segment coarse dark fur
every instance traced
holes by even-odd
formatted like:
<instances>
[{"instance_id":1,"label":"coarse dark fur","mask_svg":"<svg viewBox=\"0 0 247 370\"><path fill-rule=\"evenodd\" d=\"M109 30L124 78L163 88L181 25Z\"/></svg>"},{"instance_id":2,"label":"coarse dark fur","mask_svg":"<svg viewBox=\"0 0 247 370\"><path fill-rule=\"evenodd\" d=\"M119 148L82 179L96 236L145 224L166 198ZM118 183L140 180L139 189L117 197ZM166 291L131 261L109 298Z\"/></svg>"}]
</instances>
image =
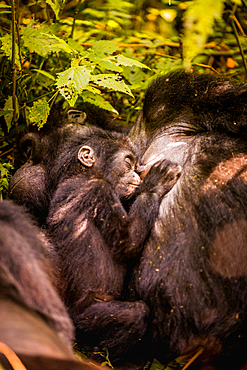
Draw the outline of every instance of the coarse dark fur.
<instances>
[{"instance_id":1,"label":"coarse dark fur","mask_svg":"<svg viewBox=\"0 0 247 370\"><path fill-rule=\"evenodd\" d=\"M51 269L50 262L47 257L43 238L30 219L20 208L9 201L0 201L0 246L1 250L0 269L0 361L6 369L10 368L7 359L13 359L13 355L8 355L10 348L16 353L28 370L38 370L42 368L58 370L63 369L84 370L91 369L90 365L78 362L72 350L72 345L74 338L74 328L66 310L53 285L53 275ZM3 347L7 345L7 350Z\"/></svg>"},{"instance_id":2,"label":"coarse dark fur","mask_svg":"<svg viewBox=\"0 0 247 370\"><path fill-rule=\"evenodd\" d=\"M141 299L149 306L152 318L151 326L153 355L164 363L178 356L188 353L195 354L202 347L203 352L194 365L195 369L212 365L215 369L230 370L237 369L246 358L247 332L247 144L246 140L247 128L247 86L243 84L233 84L213 75L199 75L182 72L176 72L157 79L149 88L146 94L143 110L143 118L138 128L147 138L147 148L141 160L141 169L145 175L156 160L166 159L178 163L182 169L181 177L161 203L158 217L145 245L138 267L134 270L132 284L133 299Z\"/></svg>"},{"instance_id":3,"label":"coarse dark fur","mask_svg":"<svg viewBox=\"0 0 247 370\"><path fill-rule=\"evenodd\" d=\"M59 184L51 201L49 215L47 221L47 233L60 258L59 267L61 279L58 289L76 326L77 340L101 348L106 347L111 355L111 361L117 365L120 358L128 360L129 346L139 347L139 339L145 334L149 310L143 302L123 303L126 271L129 263L140 256L143 244L158 214L159 205L162 198L177 181L180 169L166 160L154 168L140 186L140 178L135 171L136 159L130 140L121 135L86 126L83 130L67 142L61 154L53 163L52 178ZM131 195L139 185L138 194L128 214L123 208L122 201ZM113 340L115 335L121 336L121 347L118 346L118 341Z\"/></svg>"},{"instance_id":4,"label":"coarse dark fur","mask_svg":"<svg viewBox=\"0 0 247 370\"><path fill-rule=\"evenodd\" d=\"M129 348L125 347L123 351L128 353L133 362L138 359L138 355L154 357L165 363L179 355L189 353L193 355L202 347L203 353L194 364L194 368L213 366L217 369L231 370L237 369L246 358L247 300L246 226L247 192L246 184L247 154L246 134L247 104L247 88L245 84L233 84L213 75L199 75L182 72L176 72L162 77L155 81L147 91L143 111L143 116L132 131L137 144L140 140L146 147L140 168L144 176L155 162L166 159L179 164L182 168L181 177L161 203L158 217L146 242L139 262L132 274L129 299L134 301L127 317L139 318L138 311L135 307L139 300L144 301L151 313L148 329L139 344L139 351L134 352L136 341L129 341ZM92 311L87 331L98 332L103 344L105 330L112 326L111 317L103 317L100 326L100 317ZM121 351L121 345L128 336L126 326L118 326L112 338L117 353ZM113 324L116 315L125 317L125 310L114 302L116 309L112 317ZM136 327L135 332L140 334L143 322L135 319ZM99 302L99 305L108 305L110 302Z\"/></svg>"},{"instance_id":5,"label":"coarse dark fur","mask_svg":"<svg viewBox=\"0 0 247 370\"><path fill-rule=\"evenodd\" d=\"M68 307L77 329L77 341L108 348L112 361L125 357L126 362L131 356L126 355L130 347L135 354L139 345L139 340L145 335L149 310L143 302L128 303L123 301L125 293L125 276L128 268L141 254L143 243L157 216L161 199L170 189L178 179L180 168L166 161L158 164L141 185L139 177L135 171L137 160L130 140L121 134L108 132L86 124L65 124L54 128L43 135L26 134L22 142L23 148L31 146L31 158L14 176L11 183L10 196L34 214L41 211L42 221L50 208L47 221L47 233L60 259L55 265L60 272L60 281L57 285L61 296ZM138 186L134 196L134 201L128 214L122 206ZM121 346L113 339L115 335L121 337Z\"/></svg>"}]
</instances>

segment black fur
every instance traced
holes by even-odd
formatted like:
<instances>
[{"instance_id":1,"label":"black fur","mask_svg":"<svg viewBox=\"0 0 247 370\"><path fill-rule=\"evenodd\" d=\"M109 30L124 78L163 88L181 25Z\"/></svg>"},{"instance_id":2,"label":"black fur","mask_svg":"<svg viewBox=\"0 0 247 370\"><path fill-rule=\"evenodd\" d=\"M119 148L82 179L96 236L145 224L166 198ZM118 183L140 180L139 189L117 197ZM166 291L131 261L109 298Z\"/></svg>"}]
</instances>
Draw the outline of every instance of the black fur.
<instances>
[{"instance_id":1,"label":"black fur","mask_svg":"<svg viewBox=\"0 0 247 370\"><path fill-rule=\"evenodd\" d=\"M177 72L157 79L149 88L146 94L141 125L148 138L148 146L142 158L143 169L147 172L149 165L157 160L165 159L177 162L182 168L181 177L161 203L159 215L150 236L146 242L138 267L134 270L132 284L133 299L140 299L146 302L151 311L152 321L151 328L154 356L164 363L175 357L188 353L195 354L199 348L203 348L203 353L194 366L203 367L205 363L210 363L218 369L237 369L246 358L247 330L247 163L246 125L247 115L247 87L243 84L233 84L211 75L198 75L181 72Z\"/></svg>"},{"instance_id":2,"label":"black fur","mask_svg":"<svg viewBox=\"0 0 247 370\"><path fill-rule=\"evenodd\" d=\"M182 170L181 177L162 201L159 210L159 215L146 241L142 255L132 273L129 294L126 299L133 301L129 307L127 302L99 302L84 309L83 317L77 316L89 335L90 330L94 342L95 333L99 336L101 344L110 344L107 332L104 339L104 327L111 328L113 334L111 346L113 358L125 353L125 360L140 366L137 360L141 353L144 359L148 355L148 349L152 348L152 355L165 363L179 355L189 353L193 355L202 347L203 353L194 364L194 368L202 368L211 365L218 369L230 370L237 369L246 358L247 302L247 247L247 210L247 146L246 141L247 89L245 84L233 84L213 75L198 75L181 72L177 72L162 77L153 83L147 91L143 111L143 118L132 131L141 134L134 139L147 145L141 164L144 175L148 172L150 166L157 161L166 159L181 166ZM129 326L119 325L114 327L115 317L130 318L135 322L133 338L129 336L128 347L124 338L128 337ZM144 325L138 313L140 309L139 301L151 313ZM51 185L54 161L49 164L46 175ZM50 144L50 152L46 155L56 160L57 156ZM74 231L68 236L65 231L65 238L70 238ZM112 310L112 317L108 309L110 305ZM110 239L117 240L111 234ZM91 320L86 324L87 316ZM62 167L59 175L63 176ZM137 343L136 338L143 339ZM56 187L58 182L55 176Z\"/></svg>"},{"instance_id":3,"label":"black fur","mask_svg":"<svg viewBox=\"0 0 247 370\"><path fill-rule=\"evenodd\" d=\"M129 213L124 210L121 201L132 193L133 189L128 189L133 177L138 175L133 173L136 161L129 139L114 133L105 132L99 129L85 126L83 132L70 139L65 146L63 151L53 164L53 180L59 184L51 202L47 226L48 235L60 258L59 267L61 279L58 289L68 308L77 330L77 341L108 349L114 364L125 357L130 347L139 347L139 339L145 334L149 310L143 302L128 303L122 301L124 297L125 277L129 261L139 257L145 240L157 216L161 199L177 181L180 169L166 161L157 166L145 179L138 190ZM78 161L77 154L81 147L85 145L93 149L97 157L93 166L88 168L84 166ZM126 157L133 158L131 167L124 162ZM118 341L112 340L116 335L121 339L121 347L118 346Z\"/></svg>"}]
</instances>

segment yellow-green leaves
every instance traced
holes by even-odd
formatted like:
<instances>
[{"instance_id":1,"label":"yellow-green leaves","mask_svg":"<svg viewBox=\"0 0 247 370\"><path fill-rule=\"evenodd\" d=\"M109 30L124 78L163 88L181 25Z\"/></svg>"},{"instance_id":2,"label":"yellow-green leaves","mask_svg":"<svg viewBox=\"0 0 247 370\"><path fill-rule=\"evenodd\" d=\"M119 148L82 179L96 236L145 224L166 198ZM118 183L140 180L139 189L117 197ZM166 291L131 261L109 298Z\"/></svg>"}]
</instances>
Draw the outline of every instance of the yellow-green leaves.
<instances>
[{"instance_id":1,"label":"yellow-green leaves","mask_svg":"<svg viewBox=\"0 0 247 370\"><path fill-rule=\"evenodd\" d=\"M224 0L195 0L191 2L188 2L188 8L185 13L185 32L183 45L184 63L184 68L189 69L191 65L191 62L195 56L199 54L203 49L208 37L212 32L215 19L220 18L222 14L223 10Z\"/></svg>"}]
</instances>

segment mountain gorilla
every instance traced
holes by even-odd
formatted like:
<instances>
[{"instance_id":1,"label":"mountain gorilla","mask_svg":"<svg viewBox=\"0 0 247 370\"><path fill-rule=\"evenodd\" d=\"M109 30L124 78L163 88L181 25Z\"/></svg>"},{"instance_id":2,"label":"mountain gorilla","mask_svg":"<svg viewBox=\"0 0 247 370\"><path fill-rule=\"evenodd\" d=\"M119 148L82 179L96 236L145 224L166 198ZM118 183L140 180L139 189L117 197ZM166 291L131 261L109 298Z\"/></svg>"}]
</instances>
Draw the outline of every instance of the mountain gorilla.
<instances>
[{"instance_id":1,"label":"mountain gorilla","mask_svg":"<svg viewBox=\"0 0 247 370\"><path fill-rule=\"evenodd\" d=\"M129 261L140 257L145 238L149 233L157 216L161 199L168 192L178 179L180 168L167 161L161 163L149 172L142 184L135 170L137 161L130 140L118 134L103 131L94 127L84 126L78 134L69 140L53 164L53 179L59 183L51 202L47 224L47 233L60 258L58 267L61 279L58 288L61 296L68 308L76 327L77 341L108 348L114 365L120 356L127 361L130 342L134 352L139 346L139 339L145 334L149 310L143 302L123 302L125 277ZM132 194L138 186L138 193L128 213L123 209L122 202ZM113 340L114 335L121 337L121 348L118 342ZM109 318L111 323L108 332Z\"/></svg>"},{"instance_id":2,"label":"mountain gorilla","mask_svg":"<svg viewBox=\"0 0 247 370\"><path fill-rule=\"evenodd\" d=\"M141 258L136 257L136 266L132 270L128 300L134 301L126 318L123 302L98 302L84 311L84 319L79 317L87 333L91 333L92 340L98 337L101 344L110 344L110 356L116 351L116 358L123 347L123 353L139 366L137 359L154 356L164 364L179 355L201 353L193 368L236 370L246 358L247 306L247 176L247 143L246 139L247 97L247 85L227 83L219 77L207 74L203 75L176 72L157 79L149 88L146 94L143 110L143 117L136 125L131 133L137 143L142 142L146 147L139 169L143 178L148 173L149 177L155 176L155 168L148 172L151 165L164 159L179 164L182 169L181 176L162 201L155 224L145 242ZM129 348L125 345L128 334L125 326L116 326L116 317L122 318L122 323L129 318L137 321L134 330L141 339L143 319L138 320L140 300L150 313L147 332L139 343L139 351L135 350L136 341L129 337ZM63 151L63 146L57 145L59 155L54 152L50 143L47 157L51 156L52 160L45 168L46 179L51 182L54 161ZM85 208L83 207L81 229L77 223L71 233L72 240L85 231L87 224L84 219ZM35 203L39 196L26 180L31 192L27 195ZM102 311L99 306L112 304L116 309L114 313L109 310ZM61 168L55 177L55 185L63 172ZM65 206L60 214L60 221L67 211ZM64 237L68 239L68 231L65 225ZM16 181L14 196L18 193L18 185ZM51 217L51 231L55 232ZM107 271L103 271L102 276L109 276ZM76 252L69 262L77 258ZM87 258L91 261L91 255L87 252ZM71 207L71 214L77 210ZM83 262L83 268L90 270ZM91 307L96 310L90 312Z\"/></svg>"},{"instance_id":3,"label":"mountain gorilla","mask_svg":"<svg viewBox=\"0 0 247 370\"><path fill-rule=\"evenodd\" d=\"M158 217L147 241L140 261L132 275L132 299L140 299L148 304L151 314L151 322L152 344L155 357L164 363L177 356L188 353L196 354L199 349L201 353L194 368L236 370L246 358L247 334L247 130L247 86L243 84L233 84L211 75L198 75L182 72L175 72L159 78L151 84L146 93L142 119L133 130L132 135L139 132L141 138L147 136L147 149L143 155L139 169L143 178L155 162L165 159L178 163L182 169L181 176L176 184L162 201Z\"/></svg>"},{"instance_id":4,"label":"mountain gorilla","mask_svg":"<svg viewBox=\"0 0 247 370\"><path fill-rule=\"evenodd\" d=\"M158 214L159 206L162 198L176 182L180 174L180 168L165 160L153 168L141 184L139 176L135 171L137 161L130 139L120 134L106 131L88 125L73 127L69 126L62 127L57 135L56 157L44 155L45 151L53 144L42 145L43 153L43 162L31 167L31 176L24 180L20 172L13 177L12 196L27 187L26 197L30 197L30 184L34 179L33 174L38 169L38 175L42 166L42 176L46 174L48 179L52 179L53 188L47 186L48 180L38 187L45 186L50 198L49 213L47 220L47 234L59 258L55 263L55 267L59 273L58 290L67 307L76 327L77 341L101 348L106 346L111 354L111 361L117 365L120 357L126 361L130 358L129 347L135 354L140 346L140 340L146 331L149 308L142 302L123 302L126 272L129 264L140 257L145 239L149 233ZM127 214L122 204L136 189L135 198ZM34 206L39 193L33 195L30 199ZM119 342L114 340L115 335L122 344L119 348ZM47 137L43 137L43 142L47 143ZM22 180L17 181L16 176Z\"/></svg>"},{"instance_id":5,"label":"mountain gorilla","mask_svg":"<svg viewBox=\"0 0 247 370\"><path fill-rule=\"evenodd\" d=\"M28 370L52 369L57 370L89 370L93 367L88 364L77 361L72 351L72 341L74 337L74 329L65 308L53 286L53 277L43 240L40 236L39 230L35 228L30 219L19 208L7 200L0 202L0 245L1 249L0 268L0 362L7 370L10 362L15 369L23 368L17 362L21 361Z\"/></svg>"},{"instance_id":6,"label":"mountain gorilla","mask_svg":"<svg viewBox=\"0 0 247 370\"><path fill-rule=\"evenodd\" d=\"M31 131L21 138L19 145L15 153L15 167L19 168L11 180L9 197L15 200L15 202L25 207L26 210L33 215L40 226L46 223L50 201L57 186L57 184L51 174L52 167L54 162L61 153L66 142L80 131L85 123L110 130L116 130L117 124L114 119L107 114L103 109L96 108L89 104L83 104L83 111L71 110L65 113L60 109L54 109L50 115L47 123L41 131L37 133L35 127L31 127ZM124 129L119 127L118 132ZM55 178L59 179L58 174Z\"/></svg>"}]
</instances>

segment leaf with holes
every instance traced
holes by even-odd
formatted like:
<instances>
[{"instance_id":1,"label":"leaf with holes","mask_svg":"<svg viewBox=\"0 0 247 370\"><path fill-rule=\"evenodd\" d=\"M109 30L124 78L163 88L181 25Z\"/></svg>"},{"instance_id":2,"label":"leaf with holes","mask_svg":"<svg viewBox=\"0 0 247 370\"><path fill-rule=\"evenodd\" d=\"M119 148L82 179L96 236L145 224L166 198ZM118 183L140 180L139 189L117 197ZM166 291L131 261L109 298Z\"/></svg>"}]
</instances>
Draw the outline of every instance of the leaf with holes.
<instances>
[{"instance_id":1,"label":"leaf with holes","mask_svg":"<svg viewBox=\"0 0 247 370\"><path fill-rule=\"evenodd\" d=\"M117 42L113 41L105 40L101 40L93 42L92 46L92 50L96 53L112 54L118 49Z\"/></svg>"},{"instance_id":2,"label":"leaf with holes","mask_svg":"<svg viewBox=\"0 0 247 370\"><path fill-rule=\"evenodd\" d=\"M34 103L32 108L30 109L29 114L30 123L37 124L38 128L42 128L45 123L46 123L50 110L49 104L48 103L45 98L41 99L40 99Z\"/></svg>"},{"instance_id":3,"label":"leaf with holes","mask_svg":"<svg viewBox=\"0 0 247 370\"><path fill-rule=\"evenodd\" d=\"M7 98L3 109L5 113L4 116L4 117L7 127L8 133L12 126L13 116L13 100L12 96L8 96ZM19 106L17 96L16 99L16 110L17 120L19 116Z\"/></svg>"},{"instance_id":4,"label":"leaf with holes","mask_svg":"<svg viewBox=\"0 0 247 370\"><path fill-rule=\"evenodd\" d=\"M0 38L0 42L2 43L1 48L0 48L10 61L12 60L12 36L7 34L5 36L1 37ZM21 66L18 53L18 46L16 43L15 48L15 64L20 70Z\"/></svg>"},{"instance_id":5,"label":"leaf with holes","mask_svg":"<svg viewBox=\"0 0 247 370\"><path fill-rule=\"evenodd\" d=\"M117 64L118 65L122 65L126 67L129 66L129 67L136 66L136 67L149 69L151 69L142 63L136 60L134 60L130 58L128 58L120 54L119 55L108 58L114 60L115 60Z\"/></svg>"},{"instance_id":6,"label":"leaf with holes","mask_svg":"<svg viewBox=\"0 0 247 370\"><path fill-rule=\"evenodd\" d=\"M59 91L64 98L69 102L70 106L74 106L79 94L85 89L86 89L90 79L91 71L86 68L82 66L76 66L70 68L64 72L58 73L58 77L56 83Z\"/></svg>"},{"instance_id":7,"label":"leaf with holes","mask_svg":"<svg viewBox=\"0 0 247 370\"><path fill-rule=\"evenodd\" d=\"M116 91L122 92L127 94L133 97L133 96L130 89L118 75L110 74L99 74L97 75L91 76L91 80L96 84L103 87Z\"/></svg>"},{"instance_id":8,"label":"leaf with holes","mask_svg":"<svg viewBox=\"0 0 247 370\"><path fill-rule=\"evenodd\" d=\"M58 33L59 28L58 24L54 24L48 25L44 23L40 25L35 23L34 21L30 21L30 23L26 26L21 27L22 40L26 48L32 53L36 53L44 58L48 55L53 52L59 52L65 49L64 41L63 43L60 38L59 40L60 42L56 39L54 35ZM70 47L67 45L68 49Z\"/></svg>"}]
</instances>

